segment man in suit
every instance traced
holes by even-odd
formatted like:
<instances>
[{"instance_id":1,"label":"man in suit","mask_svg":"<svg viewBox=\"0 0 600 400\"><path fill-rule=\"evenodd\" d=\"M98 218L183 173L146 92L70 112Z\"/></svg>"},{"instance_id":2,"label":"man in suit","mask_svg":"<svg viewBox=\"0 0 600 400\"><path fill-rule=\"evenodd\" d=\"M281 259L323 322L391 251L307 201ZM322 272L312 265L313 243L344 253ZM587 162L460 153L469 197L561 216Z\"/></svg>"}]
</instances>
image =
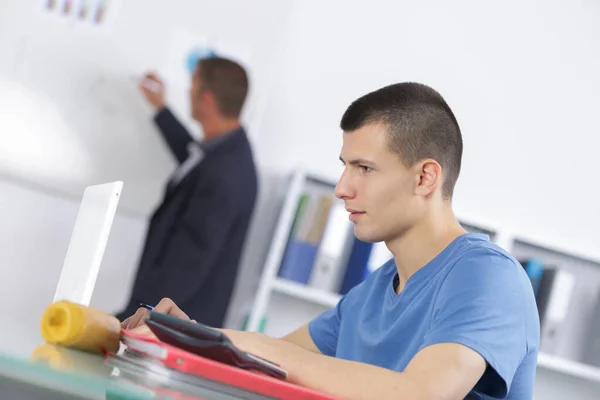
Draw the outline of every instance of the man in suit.
<instances>
[{"instance_id":1,"label":"man in suit","mask_svg":"<svg viewBox=\"0 0 600 400\"><path fill-rule=\"evenodd\" d=\"M145 97L156 110L155 121L166 143L179 164L167 185L162 203L152 215L130 299L125 309L117 317L122 320L134 313L141 303L155 304L163 297L174 298L191 318L217 328L222 326L233 290L242 251L257 196L257 173L248 137L240 122L240 115L248 90L248 78L243 68L233 61L217 57L200 60L192 77L190 96L192 117L202 125L205 139L198 144L165 104L164 85L156 75L148 74L140 86Z\"/></svg>"}]
</instances>

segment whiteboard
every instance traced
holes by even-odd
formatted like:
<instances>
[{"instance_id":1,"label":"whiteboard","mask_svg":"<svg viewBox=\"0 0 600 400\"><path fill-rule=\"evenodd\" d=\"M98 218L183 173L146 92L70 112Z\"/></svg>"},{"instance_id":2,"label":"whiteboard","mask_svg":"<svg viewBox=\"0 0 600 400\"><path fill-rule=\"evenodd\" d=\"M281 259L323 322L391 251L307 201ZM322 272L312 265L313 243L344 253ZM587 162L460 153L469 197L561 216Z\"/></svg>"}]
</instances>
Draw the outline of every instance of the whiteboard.
<instances>
[{"instance_id":1,"label":"whiteboard","mask_svg":"<svg viewBox=\"0 0 600 400\"><path fill-rule=\"evenodd\" d=\"M43 12L40 0L0 0L0 149L0 175L23 180L75 195L80 194L87 186L112 181L124 181L124 190L119 208L148 214L159 200L166 180L176 165L152 122L153 110L147 105L137 90L135 79L150 69L159 72L166 80L169 106L201 137L201 130L189 119L188 89L175 72L173 56L186 38L196 38L240 57L240 61L247 67L251 81L250 95L242 119L254 142L259 133L263 105L268 94L270 80L277 67L278 38L282 36L290 6L288 2L265 0L250 2L239 0L202 1L194 0L112 0L115 9L104 29L87 28L52 17Z\"/></svg>"}]
</instances>

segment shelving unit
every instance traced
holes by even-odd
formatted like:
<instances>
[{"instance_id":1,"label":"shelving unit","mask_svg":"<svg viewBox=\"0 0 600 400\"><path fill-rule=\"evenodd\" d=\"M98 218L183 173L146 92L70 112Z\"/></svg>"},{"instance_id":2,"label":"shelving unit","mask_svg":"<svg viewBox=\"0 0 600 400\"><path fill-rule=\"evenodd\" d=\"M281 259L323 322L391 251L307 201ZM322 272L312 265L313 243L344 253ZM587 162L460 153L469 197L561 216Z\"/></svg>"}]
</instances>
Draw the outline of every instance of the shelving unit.
<instances>
[{"instance_id":1,"label":"shelving unit","mask_svg":"<svg viewBox=\"0 0 600 400\"><path fill-rule=\"evenodd\" d=\"M334 183L311 176L302 171L296 171L289 182L281 211L261 278L258 291L248 321L248 330L257 331L261 321L268 313L274 295L292 299L290 304L313 306L314 318L325 309L334 307L343 296L278 277L278 272L293 223L297 202L306 184L313 185L322 185L324 189L333 190ZM600 289L600 261L593 256L572 251L560 246L544 242L542 238L534 238L505 229L495 228L493 223L487 221L475 222L479 220L472 216L458 215L460 222L469 231L487 234L493 241L516 257L535 257L551 263L563 264L583 277L577 287L577 301L587 301L592 302ZM539 353L537 368L556 372L587 381L600 383L600 368L579 360L585 351L581 344L586 327L585 323L590 317L591 307L581 307L581 314L572 319L568 334L580 338L568 341L579 345L565 346L557 354ZM298 319L296 325L288 328L293 329L309 321ZM575 354L577 357L568 357L566 353ZM286 314L293 314L294 310L286 310ZM303 318L307 318L304 311Z\"/></svg>"},{"instance_id":2,"label":"shelving unit","mask_svg":"<svg viewBox=\"0 0 600 400\"><path fill-rule=\"evenodd\" d=\"M542 368L562 373L571 376L593 382L600 383L600 368L577 362L569 360L559 357L543 353L538 354L538 368Z\"/></svg>"},{"instance_id":3,"label":"shelving unit","mask_svg":"<svg viewBox=\"0 0 600 400\"><path fill-rule=\"evenodd\" d=\"M272 284L272 291L316 304L331 308L335 307L341 298L342 296L338 294L313 288L309 286L297 283L290 280L279 278L275 278Z\"/></svg>"}]
</instances>

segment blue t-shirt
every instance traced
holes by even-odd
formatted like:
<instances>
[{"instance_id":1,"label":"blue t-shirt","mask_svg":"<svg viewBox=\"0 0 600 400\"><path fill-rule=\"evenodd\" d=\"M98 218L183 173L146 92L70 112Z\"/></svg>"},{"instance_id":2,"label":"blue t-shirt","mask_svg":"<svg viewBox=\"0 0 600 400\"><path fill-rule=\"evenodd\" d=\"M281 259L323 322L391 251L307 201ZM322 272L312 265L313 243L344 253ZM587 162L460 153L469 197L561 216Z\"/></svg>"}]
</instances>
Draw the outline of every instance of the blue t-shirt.
<instances>
[{"instance_id":1,"label":"blue t-shirt","mask_svg":"<svg viewBox=\"0 0 600 400\"><path fill-rule=\"evenodd\" d=\"M504 398L514 400L532 399L540 335L539 318L531 283L521 265L508 253L490 241L486 235L469 233L457 238L430 262L408 279L402 292L397 296L394 289L398 282L397 270L393 259L386 263L348 293L335 308L325 312L309 324L309 331L313 341L323 354L336 357L375 365L402 372L417 352L429 345L446 342L454 342L467 346L480 354L488 362L487 370L466 399Z\"/></svg>"}]
</instances>

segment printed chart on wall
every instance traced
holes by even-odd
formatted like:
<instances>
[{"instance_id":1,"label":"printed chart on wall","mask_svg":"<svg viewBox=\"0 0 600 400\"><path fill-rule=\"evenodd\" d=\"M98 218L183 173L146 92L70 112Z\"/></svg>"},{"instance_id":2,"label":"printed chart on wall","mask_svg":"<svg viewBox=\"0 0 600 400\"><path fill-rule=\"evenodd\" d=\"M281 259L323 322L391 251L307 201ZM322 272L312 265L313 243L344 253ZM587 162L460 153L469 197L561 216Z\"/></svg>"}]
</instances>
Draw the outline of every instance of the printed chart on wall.
<instances>
[{"instance_id":1,"label":"printed chart on wall","mask_svg":"<svg viewBox=\"0 0 600 400\"><path fill-rule=\"evenodd\" d=\"M57 22L58 23L73 26L74 28L87 29L99 32L108 33L111 29L118 14L118 8L122 0L40 0L39 10L42 15Z\"/></svg>"},{"instance_id":2,"label":"printed chart on wall","mask_svg":"<svg viewBox=\"0 0 600 400\"><path fill-rule=\"evenodd\" d=\"M191 83L191 77L199 60L205 58L217 56L228 58L241 64L246 70L250 72L250 64L251 48L241 43L179 29L171 32L166 50L163 64L159 70L160 74L166 80L168 101L173 110L195 137L201 137L201 133L197 124L192 120L189 99L189 91Z\"/></svg>"}]
</instances>

